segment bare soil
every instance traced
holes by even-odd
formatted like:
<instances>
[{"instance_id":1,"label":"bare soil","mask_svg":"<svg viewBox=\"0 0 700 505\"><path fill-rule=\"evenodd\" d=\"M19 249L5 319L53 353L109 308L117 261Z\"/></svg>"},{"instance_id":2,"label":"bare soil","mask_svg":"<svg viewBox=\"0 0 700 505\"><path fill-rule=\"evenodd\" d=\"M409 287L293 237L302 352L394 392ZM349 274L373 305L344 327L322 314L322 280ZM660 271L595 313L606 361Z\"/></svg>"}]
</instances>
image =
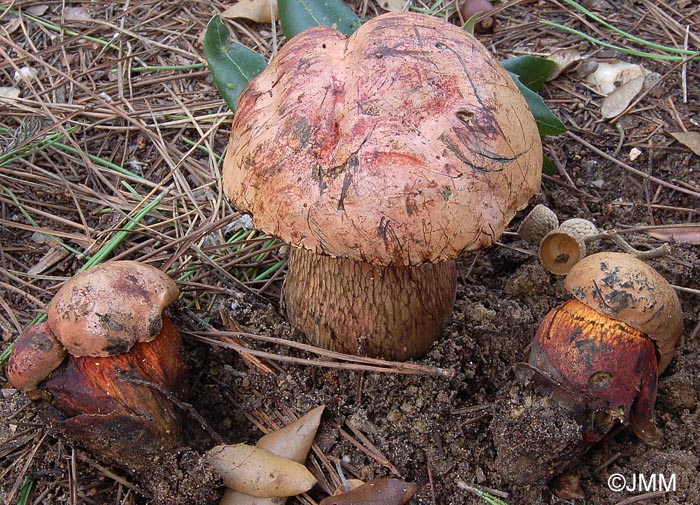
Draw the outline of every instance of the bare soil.
<instances>
[{"instance_id":1,"label":"bare soil","mask_svg":"<svg viewBox=\"0 0 700 505\"><path fill-rule=\"evenodd\" d=\"M664 436L660 448L647 447L624 428L584 452L570 452L579 429L551 400L518 382L515 371L545 313L568 298L560 278L541 268L534 248L514 236L520 214L496 247L460 259L457 299L449 326L420 365L455 370L454 377L363 372L263 359L273 372L266 375L234 351L185 338L193 387L191 406L224 441L254 443L265 430L323 404L327 406L309 465L321 482L308 494L287 503L317 503L338 480L333 463L341 460L345 475L364 479L394 475L419 485L412 504L478 504L485 500L464 489L464 484L503 493L506 503L652 503L677 504L700 503L700 249L691 243L670 241L670 254L650 262L678 290L684 314L684 339L678 354L659 381L655 419ZM243 260L224 243L233 233L224 227L237 217L217 192L218 166L214 154L224 151L231 118L204 69L128 73L131 66L202 63L201 37L209 17L227 6L218 2L161 3L147 0L131 7L93 1L85 7L94 21L64 21L65 29L106 40L116 31L118 50L66 33L61 35L26 18L0 12L1 86L12 86L14 70L25 65L38 67L41 79L16 102L0 102L0 126L14 132L27 116L40 117L47 132L55 125L81 125L63 141L77 152L52 148L0 167L0 321L4 349L45 307L62 281L74 275L85 260L70 253L50 263L45 256L57 247L34 232L53 233L76 248L103 243L127 222L123 219L140 201L120 183L120 177L86 154L138 169L146 180L174 185L149 222L137 226L111 257L141 259L181 274L182 298L170 312L181 329L195 332L205 322L217 329L226 329L220 310L249 333L301 341L278 309L282 271L267 283L246 276L257 260L264 268L285 257L278 247ZM630 45L560 2L518 1L500 4L495 32L478 36L500 59L523 54L545 55L569 47L598 62L618 58L641 64L661 77L656 86L617 121L601 119L600 98L573 69L546 85L541 95L572 132L545 140L545 150L558 172L544 178L540 197L561 218L584 217L604 229L615 229L640 250L661 244L645 232L649 226L697 223L700 194L700 158L669 133L699 128L700 100L698 64L626 56L538 23L540 19L555 21L621 45ZM76 447L47 426L36 406L0 378L0 498L16 504L26 480L35 481L26 503L60 504L155 503L142 494L148 475L134 475ZM699 48L700 12L695 2L679 1L668 7L655 0L594 0L581 3L624 30L659 44L684 47L685 26L689 26L688 47ZM665 493L609 490L608 477L616 473L628 478L657 475L675 481L675 490ZM269 56L273 46L270 26L237 20L231 24L238 38ZM556 497L551 477L565 472L580 479L581 498ZM215 442L191 412L187 415L190 447L201 453ZM244 345L292 357L318 359L313 353L245 338ZM39 17L60 24L63 3L49 1ZM269 238L257 234L246 243L249 251L269 246ZM357 3L356 11L366 18L379 12L373 2ZM161 188L129 179L142 198ZM614 244L602 240L593 249L616 250ZM10 6L16 11L39 3L20 1ZM41 261L50 265L36 273L27 272ZM629 154L634 147L642 153L632 161ZM193 140L210 150L191 149ZM23 211L37 222L31 226Z\"/></svg>"}]
</instances>

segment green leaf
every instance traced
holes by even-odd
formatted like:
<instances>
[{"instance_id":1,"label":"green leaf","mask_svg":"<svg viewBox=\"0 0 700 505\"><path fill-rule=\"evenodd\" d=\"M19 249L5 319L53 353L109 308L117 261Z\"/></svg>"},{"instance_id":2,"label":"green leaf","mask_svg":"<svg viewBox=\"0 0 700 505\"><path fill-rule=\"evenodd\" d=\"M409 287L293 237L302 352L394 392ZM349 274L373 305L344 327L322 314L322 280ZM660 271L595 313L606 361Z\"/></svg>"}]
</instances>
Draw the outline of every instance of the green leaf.
<instances>
[{"instance_id":1,"label":"green leaf","mask_svg":"<svg viewBox=\"0 0 700 505\"><path fill-rule=\"evenodd\" d=\"M500 62L507 70L519 76L521 82L530 89L536 92L540 90L549 76L556 70L556 62L547 59L531 56L522 56L511 58Z\"/></svg>"},{"instance_id":2,"label":"green leaf","mask_svg":"<svg viewBox=\"0 0 700 505\"><path fill-rule=\"evenodd\" d=\"M283 32L288 39L310 28L317 26L332 26L342 33L348 36L355 32L361 24L359 17L341 0L278 0L279 15Z\"/></svg>"},{"instance_id":3,"label":"green leaf","mask_svg":"<svg viewBox=\"0 0 700 505\"><path fill-rule=\"evenodd\" d=\"M473 15L467 20L466 21L462 27L462 29L468 32L469 34L474 35L476 23L477 20L481 14L481 12L478 12Z\"/></svg>"},{"instance_id":4,"label":"green leaf","mask_svg":"<svg viewBox=\"0 0 700 505\"><path fill-rule=\"evenodd\" d=\"M549 175L552 176L556 174L557 170L556 166L553 162L548 156L544 155L543 158L543 165L542 170L543 174Z\"/></svg>"},{"instance_id":5,"label":"green leaf","mask_svg":"<svg viewBox=\"0 0 700 505\"><path fill-rule=\"evenodd\" d=\"M522 83L517 75L511 72L510 74L526 100L536 121L540 136L561 134L567 131L567 128L547 106L541 96L536 93Z\"/></svg>"},{"instance_id":6,"label":"green leaf","mask_svg":"<svg viewBox=\"0 0 700 505\"><path fill-rule=\"evenodd\" d=\"M204 54L207 61L215 83L220 93L231 110L235 112L239 95L248 82L265 68L267 64L266 60L258 53L246 47L231 40L229 30L222 20L221 15L216 15L208 23L203 42Z\"/></svg>"}]
</instances>

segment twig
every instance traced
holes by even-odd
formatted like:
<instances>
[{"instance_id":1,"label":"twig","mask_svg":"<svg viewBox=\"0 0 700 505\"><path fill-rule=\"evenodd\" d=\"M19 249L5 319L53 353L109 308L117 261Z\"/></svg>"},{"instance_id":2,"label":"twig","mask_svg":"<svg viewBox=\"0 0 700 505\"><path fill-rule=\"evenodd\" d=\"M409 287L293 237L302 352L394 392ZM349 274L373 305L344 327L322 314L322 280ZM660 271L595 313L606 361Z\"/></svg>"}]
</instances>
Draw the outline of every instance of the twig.
<instances>
[{"instance_id":1,"label":"twig","mask_svg":"<svg viewBox=\"0 0 700 505\"><path fill-rule=\"evenodd\" d=\"M494 496L500 498L507 499L509 495L508 493L499 490L488 488L481 486L478 487L473 485L468 484L459 478L456 483L459 488L466 491L476 495L486 500L490 503L502 503L500 500L496 501L488 500L488 495Z\"/></svg>"},{"instance_id":2,"label":"twig","mask_svg":"<svg viewBox=\"0 0 700 505\"><path fill-rule=\"evenodd\" d=\"M611 240L626 253L643 260L647 260L660 257L670 253L670 247L668 243L661 244L662 245L646 251L642 251L637 249L632 246L620 236L616 230L608 230L601 233L584 237L584 241L588 243L603 239L609 239Z\"/></svg>"},{"instance_id":3,"label":"twig","mask_svg":"<svg viewBox=\"0 0 700 505\"><path fill-rule=\"evenodd\" d=\"M322 367L374 372L416 375L429 375L449 379L456 375L455 369L446 369L421 365L413 363L396 362L358 356L354 356L327 350L308 345L279 338L263 336L249 333L217 331L213 332L192 332L182 331L183 335L204 343L229 348L278 361ZM319 355L349 362L345 363L298 358L287 356L246 348L236 344L212 338L221 336L236 337L245 337L286 346L314 353Z\"/></svg>"},{"instance_id":4,"label":"twig","mask_svg":"<svg viewBox=\"0 0 700 505\"><path fill-rule=\"evenodd\" d=\"M655 183L673 190L687 194L700 199L700 193L665 181L645 173L625 163L606 153L570 131L568 131L567 135L584 146L598 155L601 156L619 166L632 173Z\"/></svg>"},{"instance_id":5,"label":"twig","mask_svg":"<svg viewBox=\"0 0 700 505\"><path fill-rule=\"evenodd\" d=\"M79 450L77 454L79 459L112 480L146 498L152 498L152 495L148 492L135 485L96 462Z\"/></svg>"},{"instance_id":6,"label":"twig","mask_svg":"<svg viewBox=\"0 0 700 505\"><path fill-rule=\"evenodd\" d=\"M643 502L647 502L647 500L658 498L663 498L667 493L663 491L653 491L655 492L650 492L631 497L628 498L616 503L615 505L630 505L636 503Z\"/></svg>"}]
</instances>

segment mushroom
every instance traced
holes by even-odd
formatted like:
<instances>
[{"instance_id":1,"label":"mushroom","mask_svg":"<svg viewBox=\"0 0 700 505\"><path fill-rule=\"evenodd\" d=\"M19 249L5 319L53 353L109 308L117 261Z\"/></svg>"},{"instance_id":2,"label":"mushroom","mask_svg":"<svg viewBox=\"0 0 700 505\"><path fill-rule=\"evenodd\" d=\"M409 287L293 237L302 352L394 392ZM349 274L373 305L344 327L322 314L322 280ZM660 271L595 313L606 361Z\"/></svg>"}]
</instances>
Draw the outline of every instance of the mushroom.
<instances>
[{"instance_id":1,"label":"mushroom","mask_svg":"<svg viewBox=\"0 0 700 505\"><path fill-rule=\"evenodd\" d=\"M536 123L520 91L495 58L472 35L438 18L412 13L388 13L370 20L349 38L328 27L315 27L291 39L240 95L222 174L223 189L238 209L252 214L257 227L291 244L283 297L288 319L315 344L343 352L398 359L422 356L446 326L454 302L456 287L456 259L463 251L477 251L494 243L512 218L540 188L542 149Z\"/></svg>"},{"instance_id":2,"label":"mushroom","mask_svg":"<svg viewBox=\"0 0 700 505\"><path fill-rule=\"evenodd\" d=\"M133 261L114 261L93 267L67 281L54 297L48 312L47 321L30 327L20 335L10 356L7 369L8 379L18 389L24 391L32 390L62 363L67 353L73 356L110 356L126 352L138 341L151 341L160 333L163 323L163 310L178 298L179 292L177 285L165 274L156 268Z\"/></svg>"},{"instance_id":3,"label":"mushroom","mask_svg":"<svg viewBox=\"0 0 700 505\"><path fill-rule=\"evenodd\" d=\"M620 423L629 425L638 438L650 445L658 444L659 435L653 421L653 414L658 376L665 370L680 345L682 333L682 313L679 300L672 286L654 269L639 259L625 253L603 252L586 257L574 265L565 280L565 287L575 298L555 308L544 318L531 344L529 365L541 374L553 389L582 421L585 443L592 443L601 439Z\"/></svg>"},{"instance_id":4,"label":"mushroom","mask_svg":"<svg viewBox=\"0 0 700 505\"><path fill-rule=\"evenodd\" d=\"M167 275L153 267L133 261L113 261L86 270L64 284L52 301L47 321L27 329L18 339L9 358L8 378L15 387L25 391L37 388L29 394L31 399L40 401L40 409L69 441L88 450L101 460L128 469L144 479L155 495L166 495L178 473L175 469L182 454L182 412L177 400L185 400L190 390L181 336L163 310L178 297L178 287ZM213 483L193 474L201 483L202 493L207 494L212 491L203 488ZM175 503L171 495L162 503Z\"/></svg>"},{"instance_id":5,"label":"mushroom","mask_svg":"<svg viewBox=\"0 0 700 505\"><path fill-rule=\"evenodd\" d=\"M658 272L636 257L625 253L602 252L590 255L574 265L565 280L565 287L574 297L550 311L543 319L530 344L528 363L522 363L516 369L518 385L507 384L497 398L490 427L497 455L494 465L502 477L517 485L554 484L552 477L577 464L591 445L605 438L617 428L627 426L644 444L660 446L661 435L653 420L658 378L676 353L681 340L682 328L681 306L674 289Z\"/></svg>"},{"instance_id":6,"label":"mushroom","mask_svg":"<svg viewBox=\"0 0 700 505\"><path fill-rule=\"evenodd\" d=\"M35 389L38 385L42 381L63 362L67 354L66 350L50 331L46 322L42 322L30 327L19 336L14 345L13 350L8 359L6 370L7 378L14 387L21 391L30 391Z\"/></svg>"}]
</instances>

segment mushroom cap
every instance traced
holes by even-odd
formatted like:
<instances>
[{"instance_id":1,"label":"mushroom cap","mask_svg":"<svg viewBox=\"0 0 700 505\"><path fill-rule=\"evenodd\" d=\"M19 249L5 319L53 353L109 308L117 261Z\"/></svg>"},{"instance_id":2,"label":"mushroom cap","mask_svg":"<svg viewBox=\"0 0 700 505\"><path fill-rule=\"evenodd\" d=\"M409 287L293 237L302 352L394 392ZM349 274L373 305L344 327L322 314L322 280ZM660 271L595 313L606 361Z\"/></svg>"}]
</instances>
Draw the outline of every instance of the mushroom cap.
<instances>
[{"instance_id":1,"label":"mushroom cap","mask_svg":"<svg viewBox=\"0 0 700 505\"><path fill-rule=\"evenodd\" d=\"M679 299L673 287L653 268L641 260L628 254L613 252L600 252L587 257L575 264L565 279L565 287L574 297L603 315L621 321L646 334L655 342L659 358L659 374L666 368L680 345L683 327L682 311Z\"/></svg>"},{"instance_id":2,"label":"mushroom cap","mask_svg":"<svg viewBox=\"0 0 700 505\"><path fill-rule=\"evenodd\" d=\"M473 36L446 21L419 13L386 13L367 22L349 38L328 27L316 27L299 34L283 46L267 68L249 83L240 96L223 169L222 188L238 209L251 213L258 228L292 244L321 254L367 261L375 264L403 266L454 259L463 251L480 249L495 242L514 215L540 190L542 151L537 125L521 92L497 60Z\"/></svg>"},{"instance_id":3,"label":"mushroom cap","mask_svg":"<svg viewBox=\"0 0 700 505\"><path fill-rule=\"evenodd\" d=\"M9 357L6 369L7 378L14 387L22 391L28 391L32 390L60 365L67 355L66 351L50 330L46 321L30 327L23 332L15 342L12 352Z\"/></svg>"},{"instance_id":4,"label":"mushroom cap","mask_svg":"<svg viewBox=\"0 0 700 505\"><path fill-rule=\"evenodd\" d=\"M162 328L162 311L178 298L179 290L175 282L164 273L154 267L133 261L112 261L91 268L77 275L65 283L55 296L48 311L48 325L56 336L71 355L101 357L127 352L136 341L152 341Z\"/></svg>"}]
</instances>

